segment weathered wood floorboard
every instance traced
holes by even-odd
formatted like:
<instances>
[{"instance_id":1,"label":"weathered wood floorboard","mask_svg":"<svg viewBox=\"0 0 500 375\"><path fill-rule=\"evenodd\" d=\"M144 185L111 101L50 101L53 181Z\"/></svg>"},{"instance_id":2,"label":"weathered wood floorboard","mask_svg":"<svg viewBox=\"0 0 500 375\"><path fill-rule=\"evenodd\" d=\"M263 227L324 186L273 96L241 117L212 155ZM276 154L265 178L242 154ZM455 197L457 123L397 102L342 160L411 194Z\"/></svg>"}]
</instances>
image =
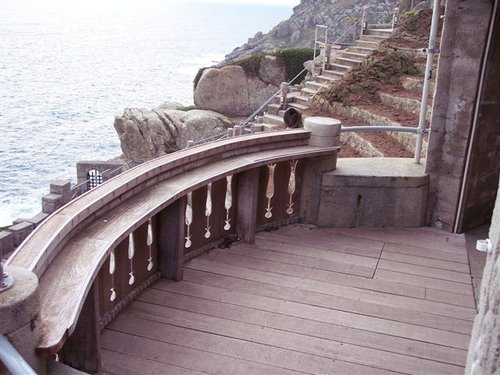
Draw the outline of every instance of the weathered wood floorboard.
<instances>
[{"instance_id":1,"label":"weathered wood floorboard","mask_svg":"<svg viewBox=\"0 0 500 375\"><path fill-rule=\"evenodd\" d=\"M236 244L227 249L216 249L185 264L184 281L160 280L142 293L121 315L102 332L103 372L111 374L297 374L301 373L314 374L387 374L396 373L419 374L463 374L470 332L475 311L467 259L463 257L465 244L462 237L427 228L406 230L398 229L313 229L298 225L271 232L258 232L255 245ZM437 249L432 249L433 240Z\"/></svg>"}]
</instances>

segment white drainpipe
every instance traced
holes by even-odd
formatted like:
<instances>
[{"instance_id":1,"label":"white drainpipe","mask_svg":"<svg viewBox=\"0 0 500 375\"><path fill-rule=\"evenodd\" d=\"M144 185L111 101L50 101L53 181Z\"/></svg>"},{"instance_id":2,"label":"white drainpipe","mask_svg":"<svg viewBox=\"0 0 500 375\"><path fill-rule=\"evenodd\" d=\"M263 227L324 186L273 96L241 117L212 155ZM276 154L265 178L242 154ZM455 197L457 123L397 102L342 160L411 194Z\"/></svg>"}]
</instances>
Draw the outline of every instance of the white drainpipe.
<instances>
[{"instance_id":1,"label":"white drainpipe","mask_svg":"<svg viewBox=\"0 0 500 375\"><path fill-rule=\"evenodd\" d=\"M417 132L417 140L415 152L415 163L420 164L421 153L423 138L425 131L425 118L427 110L427 106L429 89L429 81L431 77L433 58L434 54L438 52L435 48L436 42L436 36L439 22L440 4L440 0L434 0L432 20L429 41L429 45L427 51L427 58L425 70L425 75L420 108L419 122Z\"/></svg>"}]
</instances>

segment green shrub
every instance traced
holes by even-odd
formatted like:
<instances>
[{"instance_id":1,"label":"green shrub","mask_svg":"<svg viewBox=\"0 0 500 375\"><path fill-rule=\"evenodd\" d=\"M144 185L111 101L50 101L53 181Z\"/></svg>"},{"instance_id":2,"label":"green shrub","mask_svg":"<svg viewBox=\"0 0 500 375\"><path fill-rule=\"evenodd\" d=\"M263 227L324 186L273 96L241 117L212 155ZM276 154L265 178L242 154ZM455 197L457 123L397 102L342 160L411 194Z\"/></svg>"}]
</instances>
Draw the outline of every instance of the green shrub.
<instances>
[{"instance_id":1,"label":"green shrub","mask_svg":"<svg viewBox=\"0 0 500 375\"><path fill-rule=\"evenodd\" d=\"M285 68L286 81L290 81L301 72L304 68L303 64L307 61L312 60L314 51L312 48L289 48L291 49L286 49L275 52L274 55L283 60ZM304 78L307 72L303 72L293 83L300 83Z\"/></svg>"}]
</instances>

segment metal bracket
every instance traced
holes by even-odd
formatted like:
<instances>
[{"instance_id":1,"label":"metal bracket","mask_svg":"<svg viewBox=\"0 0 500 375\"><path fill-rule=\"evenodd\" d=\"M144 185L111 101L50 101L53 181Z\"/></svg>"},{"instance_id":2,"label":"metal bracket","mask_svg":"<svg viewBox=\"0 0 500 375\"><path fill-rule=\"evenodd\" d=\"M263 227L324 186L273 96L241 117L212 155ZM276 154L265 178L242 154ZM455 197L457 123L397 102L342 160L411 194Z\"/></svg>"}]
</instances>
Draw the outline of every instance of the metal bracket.
<instances>
[{"instance_id":1,"label":"metal bracket","mask_svg":"<svg viewBox=\"0 0 500 375\"><path fill-rule=\"evenodd\" d=\"M424 134L429 133L429 130L425 128L421 128L423 129L417 129L416 133L419 134Z\"/></svg>"},{"instance_id":2,"label":"metal bracket","mask_svg":"<svg viewBox=\"0 0 500 375\"><path fill-rule=\"evenodd\" d=\"M438 48L423 48L422 51L423 53L432 54L436 54L440 53L440 49Z\"/></svg>"}]
</instances>

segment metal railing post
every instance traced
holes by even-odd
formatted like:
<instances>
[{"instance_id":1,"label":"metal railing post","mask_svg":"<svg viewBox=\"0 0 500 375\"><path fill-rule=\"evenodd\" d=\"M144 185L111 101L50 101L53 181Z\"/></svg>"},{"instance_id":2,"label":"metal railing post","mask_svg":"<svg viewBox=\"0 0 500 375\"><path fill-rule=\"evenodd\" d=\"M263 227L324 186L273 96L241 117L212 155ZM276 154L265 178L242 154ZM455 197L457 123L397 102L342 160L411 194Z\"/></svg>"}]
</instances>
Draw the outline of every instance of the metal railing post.
<instances>
[{"instance_id":1,"label":"metal railing post","mask_svg":"<svg viewBox=\"0 0 500 375\"><path fill-rule=\"evenodd\" d=\"M361 25L361 30L360 37L362 37L364 35L367 23L367 6L364 6L363 9Z\"/></svg>"},{"instance_id":2,"label":"metal railing post","mask_svg":"<svg viewBox=\"0 0 500 375\"><path fill-rule=\"evenodd\" d=\"M434 0L433 12L429 40L429 45L427 51L427 57L423 89L422 94L418 128L414 162L418 165L420 163L422 144L425 131L425 125L428 97L433 59L434 54L438 52L435 48L437 31L438 27L440 7L440 0Z\"/></svg>"}]
</instances>

